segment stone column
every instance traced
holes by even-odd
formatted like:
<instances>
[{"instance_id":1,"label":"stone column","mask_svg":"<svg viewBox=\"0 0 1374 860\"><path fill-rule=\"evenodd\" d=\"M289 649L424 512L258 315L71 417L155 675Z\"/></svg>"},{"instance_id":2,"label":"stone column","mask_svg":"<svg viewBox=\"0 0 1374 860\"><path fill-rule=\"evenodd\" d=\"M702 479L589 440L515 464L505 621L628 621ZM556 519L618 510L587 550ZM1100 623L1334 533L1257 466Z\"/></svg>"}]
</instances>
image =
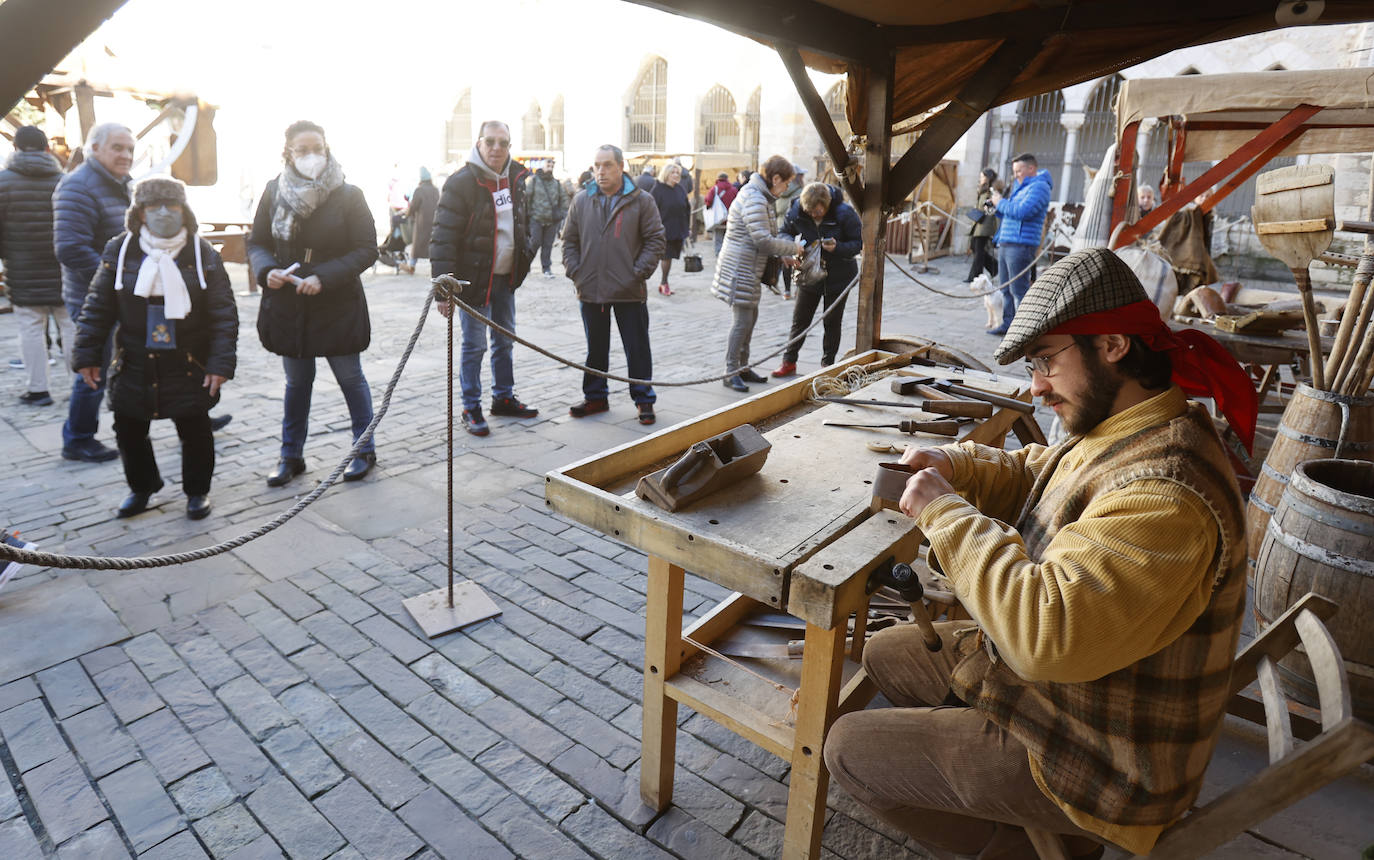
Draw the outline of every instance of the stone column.
<instances>
[{"instance_id":1,"label":"stone column","mask_svg":"<svg viewBox=\"0 0 1374 860\"><path fill-rule=\"evenodd\" d=\"M1011 184L1010 171L1011 160L1014 155L1011 151L1011 144L1012 134L1016 121L1015 111L1004 111L999 113L998 122L1000 129L1000 147L999 162L1001 166L998 172L1004 183L1009 189Z\"/></svg>"},{"instance_id":2,"label":"stone column","mask_svg":"<svg viewBox=\"0 0 1374 860\"><path fill-rule=\"evenodd\" d=\"M1056 202L1062 203L1066 202L1075 164L1076 149L1078 133L1085 121L1085 115L1080 112L1067 112L1061 115L1061 123L1066 130L1066 136L1063 166L1061 173L1061 180L1057 195Z\"/></svg>"}]
</instances>

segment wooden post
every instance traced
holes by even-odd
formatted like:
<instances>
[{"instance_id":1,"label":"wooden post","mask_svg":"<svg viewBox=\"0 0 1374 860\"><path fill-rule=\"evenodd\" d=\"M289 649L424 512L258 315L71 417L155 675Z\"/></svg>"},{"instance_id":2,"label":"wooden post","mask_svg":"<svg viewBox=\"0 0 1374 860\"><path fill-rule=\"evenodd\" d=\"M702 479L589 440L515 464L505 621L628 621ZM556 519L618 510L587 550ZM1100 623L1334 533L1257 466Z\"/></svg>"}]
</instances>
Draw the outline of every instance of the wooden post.
<instances>
[{"instance_id":1,"label":"wooden post","mask_svg":"<svg viewBox=\"0 0 1374 860\"><path fill-rule=\"evenodd\" d=\"M682 625L684 569L657 557L650 555L647 593L641 773L641 796L646 805L659 812L671 804L674 775L677 703L665 695L664 682L679 671L682 649Z\"/></svg>"},{"instance_id":2,"label":"wooden post","mask_svg":"<svg viewBox=\"0 0 1374 860\"><path fill-rule=\"evenodd\" d=\"M875 348L881 339L882 294L885 263L885 235L887 208L884 204L885 188L889 170L894 59L890 52L884 59L882 67L869 67L867 77L867 119L864 168L864 184L859 202L862 224L863 257L860 273L856 341L857 352L863 352Z\"/></svg>"},{"instance_id":3,"label":"wooden post","mask_svg":"<svg viewBox=\"0 0 1374 860\"><path fill-rule=\"evenodd\" d=\"M74 87L74 93L81 131L82 141L84 145L96 123L96 118L94 104L94 90L85 80L81 80Z\"/></svg>"},{"instance_id":4,"label":"wooden post","mask_svg":"<svg viewBox=\"0 0 1374 860\"><path fill-rule=\"evenodd\" d=\"M789 801L782 853L783 858L820 858L829 776L822 757L824 738L838 711L838 695L847 631L843 622L830 630L808 622L805 640L790 781Z\"/></svg>"}]
</instances>

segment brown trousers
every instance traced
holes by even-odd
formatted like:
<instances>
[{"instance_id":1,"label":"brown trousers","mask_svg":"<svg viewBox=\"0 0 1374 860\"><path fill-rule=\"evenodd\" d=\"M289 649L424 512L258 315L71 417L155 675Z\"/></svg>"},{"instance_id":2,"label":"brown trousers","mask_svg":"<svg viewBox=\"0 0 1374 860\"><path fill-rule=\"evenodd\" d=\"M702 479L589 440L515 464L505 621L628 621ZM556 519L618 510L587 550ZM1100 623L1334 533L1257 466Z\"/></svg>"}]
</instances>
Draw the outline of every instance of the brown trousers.
<instances>
[{"instance_id":1,"label":"brown trousers","mask_svg":"<svg viewBox=\"0 0 1374 860\"><path fill-rule=\"evenodd\" d=\"M970 855L983 860L1037 857L1023 828L1034 827L1076 837L1067 840L1071 856L1094 856L1102 847L1074 824L1036 785L1030 771L1027 748L971 707L942 705L949 693L954 632L970 622L936 623L945 646L938 652L927 651L914 624L895 627L877 633L864 647L863 666L879 689L896 707L871 709L844 715L832 726L824 745L824 759L832 776L847 792L887 822L909 834L939 856Z\"/></svg>"}]
</instances>

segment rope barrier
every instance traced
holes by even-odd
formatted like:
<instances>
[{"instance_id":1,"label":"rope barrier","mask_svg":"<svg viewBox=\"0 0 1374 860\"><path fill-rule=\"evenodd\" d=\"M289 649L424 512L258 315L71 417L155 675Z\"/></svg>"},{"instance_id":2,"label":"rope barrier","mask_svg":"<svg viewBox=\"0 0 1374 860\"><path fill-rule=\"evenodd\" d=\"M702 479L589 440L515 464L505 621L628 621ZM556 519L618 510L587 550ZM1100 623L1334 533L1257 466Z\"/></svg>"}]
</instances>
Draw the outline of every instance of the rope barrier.
<instances>
[{"instance_id":1,"label":"rope barrier","mask_svg":"<svg viewBox=\"0 0 1374 860\"><path fill-rule=\"evenodd\" d=\"M1000 290L1002 286L996 286L991 289L980 292L971 292L964 294L950 293L931 286L921 281L909 272L890 254L886 254L887 261L894 265L905 276L926 290L946 297L958 299L977 299L991 294ZM1046 255L1053 245L1053 235L1046 238L1038 253L1029 264L1008 281L1013 281L1030 271Z\"/></svg>"},{"instance_id":2,"label":"rope barrier","mask_svg":"<svg viewBox=\"0 0 1374 860\"><path fill-rule=\"evenodd\" d=\"M396 387L413 352L437 295L452 302L475 319L531 349L562 364L615 381L674 387L702 384L722 380L739 372L688 381L637 380L593 369L557 355L507 330L457 297L463 283L447 274L433 280L435 287L427 294L420 316L394 371L371 421L336 467L310 492L285 512L253 529L214 545L190 551L157 556L109 557L60 554L19 548L0 542L0 560L50 568L92 570L128 570L164 567L210 558L238 548L275 530L292 519L317 500L338 481L347 467L373 437L377 427L388 412ZM776 351L747 367L752 368L769 361L806 336L830 314L859 282L857 274L829 307L800 334L788 340ZM450 397L452 381L452 319L450 315ZM449 419L451 425L452 409L450 404Z\"/></svg>"},{"instance_id":3,"label":"rope barrier","mask_svg":"<svg viewBox=\"0 0 1374 860\"><path fill-rule=\"evenodd\" d=\"M163 567L200 560L222 554L267 534L295 517L316 500L337 481L362 447L371 440L375 430L388 411L395 388L422 332L435 296L431 292L427 297L419 320L388 384L381 403L372 420L340 463L311 492L282 514L250 531L209 547L161 556L107 557L57 554L33 550L24 550L0 543L0 559L38 566L67 569L98 570L127 570Z\"/></svg>"},{"instance_id":4,"label":"rope barrier","mask_svg":"<svg viewBox=\"0 0 1374 860\"><path fill-rule=\"evenodd\" d=\"M705 378L681 381L642 380L598 370L559 355L519 336L482 314L475 308L456 297L457 280L449 275L441 275L434 279L435 284L445 284L446 289L455 294L453 301L462 311L493 330L530 349L565 366L612 381L663 387L685 387L720 381L731 377L746 369L752 369L769 362L795 343L801 342L810 332L839 307L841 302L860 281L857 273L852 280L827 308L801 333L785 342L778 349L762 358L729 372Z\"/></svg>"}]
</instances>

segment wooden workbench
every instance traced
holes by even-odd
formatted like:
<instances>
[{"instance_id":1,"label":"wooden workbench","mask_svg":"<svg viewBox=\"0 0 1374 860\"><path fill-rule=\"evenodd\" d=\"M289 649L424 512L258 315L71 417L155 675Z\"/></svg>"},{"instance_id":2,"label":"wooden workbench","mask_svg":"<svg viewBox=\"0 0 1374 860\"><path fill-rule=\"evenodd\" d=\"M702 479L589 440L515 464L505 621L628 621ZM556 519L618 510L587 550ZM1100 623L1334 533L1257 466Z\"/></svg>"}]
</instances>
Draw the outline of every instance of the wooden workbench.
<instances>
[{"instance_id":1,"label":"wooden workbench","mask_svg":"<svg viewBox=\"0 0 1374 860\"><path fill-rule=\"evenodd\" d=\"M819 857L828 777L821 755L826 730L841 713L865 706L873 692L859 666L869 573L885 563L914 560L923 537L910 519L894 512L870 512L871 482L879 462L896 458L871 451L863 443L876 440L938 444L954 441L943 437L822 426L825 420L878 424L905 418L938 418L912 409L821 404L805 400L811 378L889 357L873 351L831 368L547 474L546 499L555 511L648 553L641 786L644 803L659 811L672 799L677 704L682 703L790 762L792 768L783 857ZM760 472L677 512L667 512L633 495L637 479L676 460L691 444L749 422L762 431L773 447ZM806 623L802 660L726 658L710 647L752 613L782 611ZM682 623L684 575L687 570L736 592L684 631ZM912 367L906 372L948 378L1008 396L1030 397L1013 378ZM998 445L1020 413L1003 409L964 436ZM885 378L849 396L895 400ZM853 648L846 655L847 619L859 613Z\"/></svg>"}]
</instances>

